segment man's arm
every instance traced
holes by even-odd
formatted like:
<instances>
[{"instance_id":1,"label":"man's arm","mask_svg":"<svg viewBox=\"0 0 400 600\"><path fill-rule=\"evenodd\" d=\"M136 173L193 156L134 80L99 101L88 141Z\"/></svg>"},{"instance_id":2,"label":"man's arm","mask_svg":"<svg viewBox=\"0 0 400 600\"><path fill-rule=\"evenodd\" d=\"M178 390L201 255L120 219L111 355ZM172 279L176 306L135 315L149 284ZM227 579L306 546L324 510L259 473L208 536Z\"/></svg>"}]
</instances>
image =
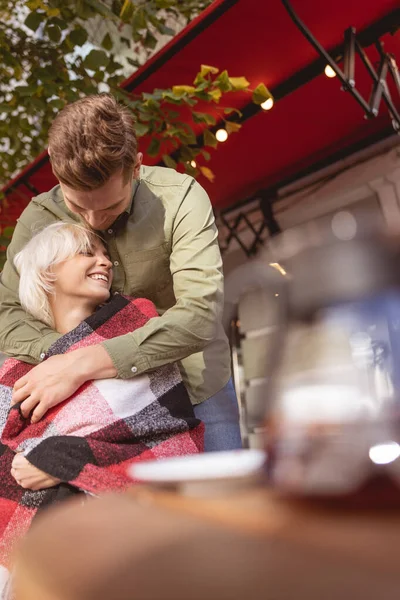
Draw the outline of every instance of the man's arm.
<instances>
[{"instance_id":1,"label":"man's arm","mask_svg":"<svg viewBox=\"0 0 400 600\"><path fill-rule=\"evenodd\" d=\"M7 261L1 274L0 281L0 350L8 355L30 363L39 362L52 343L61 336L24 311L20 304L18 295L19 277L13 263L14 257L32 237L32 231L19 219L12 240L7 251Z\"/></svg>"},{"instance_id":2,"label":"man's arm","mask_svg":"<svg viewBox=\"0 0 400 600\"><path fill-rule=\"evenodd\" d=\"M170 264L176 303L160 317L153 318L146 325L131 333L103 342L103 346L111 358L120 378L128 378L168 363L174 362L201 350L215 338L219 321L223 311L223 286L222 261L219 249L215 221L210 201L205 191L197 182L193 182L177 211L173 226Z\"/></svg>"},{"instance_id":3,"label":"man's arm","mask_svg":"<svg viewBox=\"0 0 400 600\"><path fill-rule=\"evenodd\" d=\"M176 304L161 316L153 318L142 327L131 333L105 341L101 344L79 349L64 355L54 356L37 366L15 384L12 403L23 402L21 409L25 417L32 413L32 421L36 422L52 407L69 398L85 381L117 376L126 379L169 363L174 362L202 349L215 337L223 306L223 286L222 263L217 240L217 231L209 198L200 185L194 182L178 209L173 226L172 249L170 264L176 300Z\"/></svg>"}]
</instances>

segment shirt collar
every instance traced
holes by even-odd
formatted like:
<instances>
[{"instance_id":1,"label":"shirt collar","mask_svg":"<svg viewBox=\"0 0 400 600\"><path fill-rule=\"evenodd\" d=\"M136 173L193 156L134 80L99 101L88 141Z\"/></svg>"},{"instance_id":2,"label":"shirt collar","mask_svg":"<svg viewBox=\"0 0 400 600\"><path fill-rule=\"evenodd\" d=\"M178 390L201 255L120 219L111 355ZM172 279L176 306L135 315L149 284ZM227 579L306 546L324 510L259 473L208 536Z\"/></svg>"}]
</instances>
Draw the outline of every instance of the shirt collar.
<instances>
[{"instance_id":1,"label":"shirt collar","mask_svg":"<svg viewBox=\"0 0 400 600\"><path fill-rule=\"evenodd\" d=\"M112 225L109 227L115 231L122 229L126 224L132 214L134 207L134 200L135 196L140 184L140 180L134 180L132 189L132 193L130 202L125 211L119 215Z\"/></svg>"}]
</instances>

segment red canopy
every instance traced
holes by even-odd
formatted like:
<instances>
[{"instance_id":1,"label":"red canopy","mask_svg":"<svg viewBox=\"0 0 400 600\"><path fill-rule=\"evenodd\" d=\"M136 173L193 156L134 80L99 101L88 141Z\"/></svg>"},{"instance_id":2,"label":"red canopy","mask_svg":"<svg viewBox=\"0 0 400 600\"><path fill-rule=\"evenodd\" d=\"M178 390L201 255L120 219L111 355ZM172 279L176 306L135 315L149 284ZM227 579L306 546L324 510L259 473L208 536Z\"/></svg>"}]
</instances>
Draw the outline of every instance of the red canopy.
<instances>
[{"instance_id":1,"label":"red canopy","mask_svg":"<svg viewBox=\"0 0 400 600\"><path fill-rule=\"evenodd\" d=\"M247 110L247 117L239 133L234 134L213 153L209 165L216 176L214 183L200 180L208 191L216 208L226 207L249 197L260 189L268 189L325 164L344 154L365 146L392 133L388 111L382 103L377 119L366 120L362 109L350 94L341 92L339 78L329 79L323 74L323 66L317 53L295 25L280 0L215 0L210 7L124 83L124 87L135 92L147 91L176 84L190 84L202 63L229 70L231 76L245 75L253 88L263 81L277 98L274 107L268 112ZM315 0L292 0L293 8L326 50L331 51L342 43L345 29L353 25L358 32L366 31L371 41L380 35L387 52L392 52L400 62L400 36L388 33L399 21L398 0L337 0L334 4ZM9 202L6 220L13 222L32 194L50 189L54 182L47 156L45 152L5 188ZM367 100L372 88L372 81L360 61L356 61L356 86ZM249 96L243 92L228 104L244 109L249 102ZM376 48L370 45L366 51L372 63L376 64L379 57ZM400 98L393 86L391 90L393 100L399 110ZM159 159L145 157L146 164L158 163Z\"/></svg>"}]
</instances>

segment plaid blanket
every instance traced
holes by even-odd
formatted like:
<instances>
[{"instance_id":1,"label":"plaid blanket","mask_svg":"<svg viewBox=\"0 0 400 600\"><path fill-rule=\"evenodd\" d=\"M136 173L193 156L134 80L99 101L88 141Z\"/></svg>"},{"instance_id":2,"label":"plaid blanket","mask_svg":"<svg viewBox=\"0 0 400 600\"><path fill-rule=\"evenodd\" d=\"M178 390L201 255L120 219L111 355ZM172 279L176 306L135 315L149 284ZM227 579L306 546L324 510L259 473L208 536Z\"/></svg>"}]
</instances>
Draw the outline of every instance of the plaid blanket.
<instances>
[{"instance_id":1,"label":"plaid blanket","mask_svg":"<svg viewBox=\"0 0 400 600\"><path fill-rule=\"evenodd\" d=\"M14 359L8 359L0 370L0 588L2 576L5 580L12 546L28 528L36 512L49 504L81 491L97 494L104 491L124 489L133 482L126 477L126 467L133 462L196 453L203 450L203 424L195 418L192 406L176 364L168 365L130 380L108 379L88 382L66 401L50 410L38 423L34 424L23 418L18 405L9 410L13 384L33 367ZM152 303L144 299L132 299L116 294L110 302L52 345L46 357L69 352L81 347L97 344L105 339L115 337L137 329L157 314ZM34 491L26 490L19 486L10 474L11 464L15 453L22 451L31 464L64 482L50 490Z\"/></svg>"}]
</instances>

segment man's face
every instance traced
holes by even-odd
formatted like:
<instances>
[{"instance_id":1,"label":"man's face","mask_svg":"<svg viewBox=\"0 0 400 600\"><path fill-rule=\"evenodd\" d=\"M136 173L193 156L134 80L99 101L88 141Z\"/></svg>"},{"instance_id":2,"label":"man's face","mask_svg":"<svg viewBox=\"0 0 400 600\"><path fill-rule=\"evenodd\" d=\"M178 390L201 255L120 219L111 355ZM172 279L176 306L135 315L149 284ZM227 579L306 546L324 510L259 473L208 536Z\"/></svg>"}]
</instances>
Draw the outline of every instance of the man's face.
<instances>
[{"instance_id":1,"label":"man's face","mask_svg":"<svg viewBox=\"0 0 400 600\"><path fill-rule=\"evenodd\" d=\"M139 172L142 156L139 153L132 177L127 181L122 172L114 174L104 185L97 189L90 191L77 191L60 182L60 186L63 193L65 203L69 210L74 213L79 214L88 225L94 230L103 231L112 225L119 215L123 213L128 207L131 200L133 181L139 176Z\"/></svg>"}]
</instances>

